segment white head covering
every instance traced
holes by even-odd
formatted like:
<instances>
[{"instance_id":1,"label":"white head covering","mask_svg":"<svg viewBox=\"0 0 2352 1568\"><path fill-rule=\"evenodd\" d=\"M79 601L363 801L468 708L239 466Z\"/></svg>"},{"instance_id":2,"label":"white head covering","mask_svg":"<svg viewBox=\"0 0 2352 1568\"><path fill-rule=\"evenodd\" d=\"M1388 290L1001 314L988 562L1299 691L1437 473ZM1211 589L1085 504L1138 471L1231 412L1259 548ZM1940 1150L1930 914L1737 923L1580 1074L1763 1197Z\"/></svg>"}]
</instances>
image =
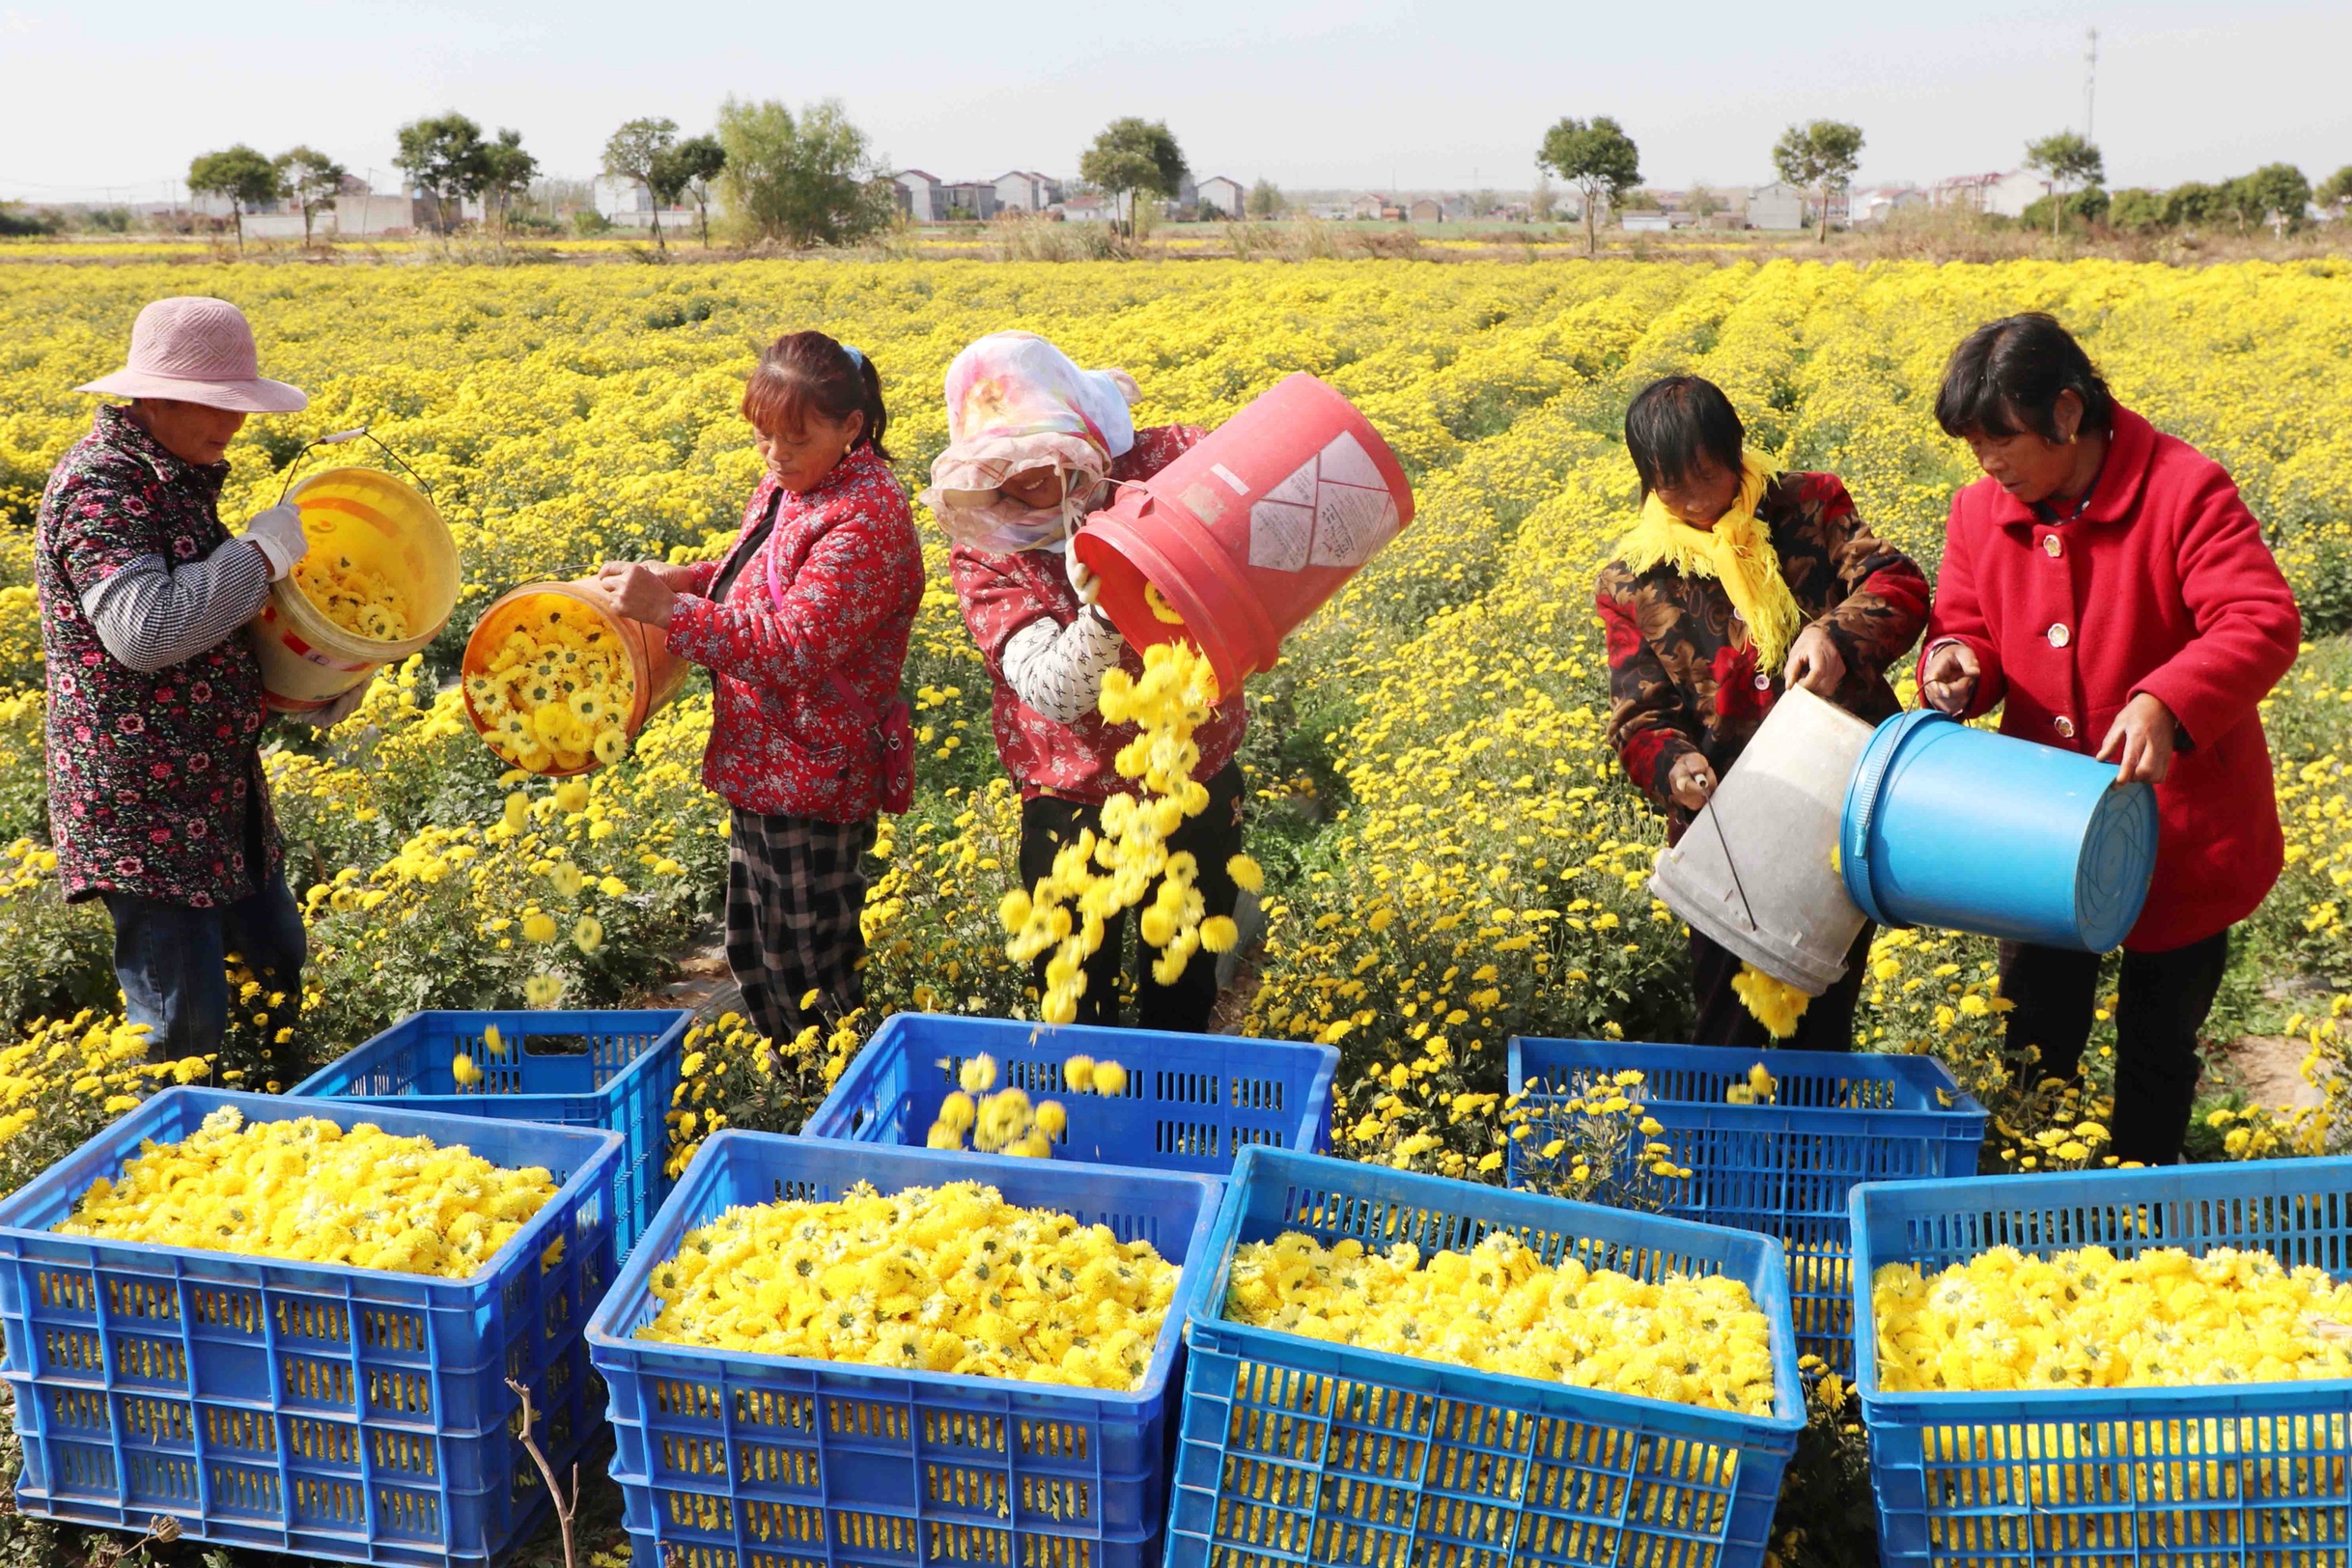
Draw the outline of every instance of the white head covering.
<instances>
[{"instance_id":1,"label":"white head covering","mask_svg":"<svg viewBox=\"0 0 2352 1568\"><path fill-rule=\"evenodd\" d=\"M1058 543L1116 459L1133 448L1134 436L1130 406L1140 394L1133 378L1120 370L1082 371L1053 344L1032 333L1007 330L977 339L956 357L944 379L951 443L932 464L933 485L922 496L955 542L996 552L1012 552ZM1014 473L1050 467L1064 475L1065 503L1059 511L1034 509L1000 493L1000 485Z\"/></svg>"}]
</instances>

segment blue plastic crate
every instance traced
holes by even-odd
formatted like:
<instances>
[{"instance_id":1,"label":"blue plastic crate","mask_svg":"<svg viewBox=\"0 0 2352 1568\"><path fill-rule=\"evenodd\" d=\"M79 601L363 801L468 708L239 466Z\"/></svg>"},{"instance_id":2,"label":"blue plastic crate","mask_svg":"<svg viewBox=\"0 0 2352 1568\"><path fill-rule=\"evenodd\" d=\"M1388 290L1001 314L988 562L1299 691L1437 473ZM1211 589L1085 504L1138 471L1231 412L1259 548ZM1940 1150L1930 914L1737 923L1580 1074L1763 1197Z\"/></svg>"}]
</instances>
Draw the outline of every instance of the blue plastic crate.
<instances>
[{"instance_id":1,"label":"blue plastic crate","mask_svg":"<svg viewBox=\"0 0 2352 1568\"><path fill-rule=\"evenodd\" d=\"M2286 1266L2312 1265L2341 1278L2352 1270L2352 1158L1867 1185L1853 1194L1860 1394L1868 1436L1882 1558L1888 1565L2135 1565L2337 1568L2352 1559L2352 1380L2031 1392L1887 1392L1880 1386L1869 1281L1880 1267L1899 1261L1936 1272L2003 1245L2039 1257L2096 1244L2123 1257L2152 1247L2266 1249Z\"/></svg>"},{"instance_id":2,"label":"blue plastic crate","mask_svg":"<svg viewBox=\"0 0 2352 1568\"><path fill-rule=\"evenodd\" d=\"M683 1044L693 1015L681 1009L592 1011L422 1011L399 1022L293 1088L294 1097L343 1099L446 1114L595 1128L620 1133L626 1142L616 1185L615 1246L624 1259L667 1192L667 1116L680 1077ZM482 1082L460 1088L452 1074L452 1061L461 1049L483 1069ZM494 1056L483 1048L485 1028L494 1023L507 1050Z\"/></svg>"},{"instance_id":3,"label":"blue plastic crate","mask_svg":"<svg viewBox=\"0 0 2352 1568\"><path fill-rule=\"evenodd\" d=\"M1513 1038L1508 1079L1513 1090L1526 1090L1537 1132L1508 1145L1508 1182L1515 1187L1543 1190L1552 1166L1540 1154L1564 1100L1597 1088L1615 1072L1633 1068L1645 1074L1636 1097L1662 1126L1675 1164L1694 1172L1688 1180L1669 1183L1666 1214L1775 1236L1785 1242L1799 1348L1850 1377L1854 1363L1848 1197L1864 1181L1974 1176L1977 1169L1987 1114L1938 1060L1920 1055L1734 1050L1703 1046ZM1726 1105L1723 1095L1760 1060L1778 1081L1775 1104Z\"/></svg>"},{"instance_id":4,"label":"blue plastic crate","mask_svg":"<svg viewBox=\"0 0 2352 1568\"><path fill-rule=\"evenodd\" d=\"M1067 1110L1067 1129L1055 1155L1087 1162L1225 1176L1242 1149L1256 1146L1320 1151L1329 1148L1336 1050L1303 1043L902 1013L884 1022L803 1129L806 1135L920 1148L965 1060L985 1052L1001 1064L997 1085L1022 1087L1034 1100L1055 1098ZM1074 1053L1120 1063L1128 1072L1128 1086L1117 1098L1069 1090L1061 1064Z\"/></svg>"},{"instance_id":5,"label":"blue plastic crate","mask_svg":"<svg viewBox=\"0 0 2352 1568\"><path fill-rule=\"evenodd\" d=\"M1358 1568L1364 1564L1641 1564L1656 1568L1751 1568L1762 1562L1782 1473L1805 1420L1780 1248L1755 1235L1312 1156L1251 1149L1238 1162L1206 1260L1187 1290L1189 1360L1166 1558L1168 1568ZM1551 1264L1567 1258L1641 1276L1727 1274L1746 1283L1772 1323L1777 1412L1755 1417L1416 1360L1235 1324L1221 1316L1235 1247L1297 1230L1324 1240L1463 1249L1498 1229L1515 1234Z\"/></svg>"},{"instance_id":6,"label":"blue plastic crate","mask_svg":"<svg viewBox=\"0 0 2352 1568\"><path fill-rule=\"evenodd\" d=\"M175 1087L158 1094L0 1204L0 1326L25 1467L14 1500L27 1515L133 1530L169 1514L194 1538L312 1557L386 1564L486 1563L533 1526L547 1497L514 1427L520 1407L506 1378L531 1386L543 1447L566 1467L593 1436L601 1414L586 1401L585 1319L613 1270L609 1216L621 1139L602 1134L249 1094ZM562 1182L558 1194L471 1279L458 1280L51 1233L96 1179L116 1176L145 1139L173 1144L223 1105L258 1123L314 1117L461 1145L504 1167L545 1166Z\"/></svg>"},{"instance_id":7,"label":"blue plastic crate","mask_svg":"<svg viewBox=\"0 0 2352 1568\"><path fill-rule=\"evenodd\" d=\"M739 1354L648 1342L632 1337L658 1310L647 1285L653 1270L677 1253L685 1234L736 1205L835 1197L862 1180L883 1192L962 1180L989 1182L1013 1203L1063 1212L1152 1244L1168 1261L1190 1266L1205 1255L1218 1187L1200 1176L727 1131L706 1140L587 1330L591 1359L607 1384L617 1446L612 1468L638 1562L680 1568L971 1564L992 1568L1152 1568L1165 1509L1169 1383L1181 1357L1182 1313L1171 1310L1140 1389L1123 1393L923 1372L893 1373L815 1359Z\"/></svg>"}]
</instances>

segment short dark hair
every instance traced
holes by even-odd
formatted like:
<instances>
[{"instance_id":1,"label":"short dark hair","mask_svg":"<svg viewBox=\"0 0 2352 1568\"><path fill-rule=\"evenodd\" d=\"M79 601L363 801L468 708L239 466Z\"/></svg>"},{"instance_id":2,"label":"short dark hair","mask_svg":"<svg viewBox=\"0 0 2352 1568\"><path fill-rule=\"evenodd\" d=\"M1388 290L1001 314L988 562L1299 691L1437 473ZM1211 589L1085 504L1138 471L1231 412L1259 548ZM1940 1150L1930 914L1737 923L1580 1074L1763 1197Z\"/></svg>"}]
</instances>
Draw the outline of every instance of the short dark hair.
<instances>
[{"instance_id":1,"label":"short dark hair","mask_svg":"<svg viewBox=\"0 0 2352 1568\"><path fill-rule=\"evenodd\" d=\"M891 456L882 444L889 422L877 369L868 356L845 347L827 334L811 330L781 336L763 350L745 387L740 411L758 429L798 431L812 406L829 420L842 421L853 411L863 411L865 418L858 445L870 445L886 462Z\"/></svg>"},{"instance_id":2,"label":"short dark hair","mask_svg":"<svg viewBox=\"0 0 2352 1568\"><path fill-rule=\"evenodd\" d=\"M1944 432L1957 438L1975 434L2003 439L2028 429L2049 442L2060 441L2054 411L2061 392L2074 391L2085 406L2083 429L2103 433L2112 429L2114 400L2081 344L2051 314L2030 311L1986 323L1970 334L1951 353L1935 405L1935 415Z\"/></svg>"},{"instance_id":3,"label":"short dark hair","mask_svg":"<svg viewBox=\"0 0 2352 1568\"><path fill-rule=\"evenodd\" d=\"M1705 458L1735 474L1742 469L1745 436L1744 426L1727 396L1714 383L1696 376L1675 375L1653 381L1633 398L1625 417L1625 440L1639 477L1643 498L1661 487L1682 485Z\"/></svg>"}]
</instances>

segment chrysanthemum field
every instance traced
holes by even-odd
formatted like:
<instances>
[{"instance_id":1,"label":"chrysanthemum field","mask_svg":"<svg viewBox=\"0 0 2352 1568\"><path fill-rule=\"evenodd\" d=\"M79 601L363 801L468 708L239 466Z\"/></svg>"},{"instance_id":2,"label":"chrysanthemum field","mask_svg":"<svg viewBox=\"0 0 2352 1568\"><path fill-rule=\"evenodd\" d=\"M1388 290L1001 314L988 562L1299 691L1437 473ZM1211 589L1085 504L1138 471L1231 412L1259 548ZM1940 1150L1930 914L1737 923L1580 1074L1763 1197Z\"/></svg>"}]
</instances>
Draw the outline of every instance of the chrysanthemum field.
<instances>
[{"instance_id":1,"label":"chrysanthemum field","mask_svg":"<svg viewBox=\"0 0 2352 1568\"><path fill-rule=\"evenodd\" d=\"M2300 1038L2326 1104L2291 1111L2209 1089L2195 1152L2214 1159L2326 1149L2352 1038L2352 958L2342 925L2352 873L2352 266L2330 262L2180 268L2086 261L1939 266L1414 263L889 264L755 262L676 266L0 266L0 1190L14 1187L162 1080L281 1083L420 1006L520 1006L560 987L565 1005L606 1005L645 992L700 939L724 883L723 808L697 782L710 702L698 683L567 811L541 783L519 813L450 685L466 629L499 591L627 556L714 554L731 535L757 469L736 397L760 341L813 325L859 347L880 365L892 405L891 447L911 491L945 438L940 374L974 335L1024 326L1141 381L1139 423L1217 423L1292 370L1322 376L1362 406L1414 475L1419 516L1252 686L1250 853L1266 867L1265 926L1227 1008L1241 1032L1335 1042L1343 1053L1337 1153L1499 1181L1507 1037L1674 1038L1687 1008L1680 930L1643 887L1664 826L1626 787L1602 742L1606 687L1590 587L1636 497L1618 426L1630 393L1658 374L1695 370L1730 391L1757 446L1783 466L1838 471L1867 516L1933 571L1948 496L1975 469L1928 414L1943 358L1971 326L2024 307L2051 309L2082 337L2122 400L2231 468L2305 604L2308 651L2266 708L2290 845L2288 874L2242 937L2215 1032ZM49 465L87 427L92 400L66 389L116 365L141 303L181 292L232 298L255 322L266 370L312 391L307 413L250 422L222 509L232 524L275 499L283 467L312 435L366 423L429 481L467 560L468 593L448 631L322 743L289 730L272 766L314 953L298 1025L279 999L248 986L225 1058L151 1068L118 1022L103 909L63 904L42 843L42 663L30 559L33 517ZM869 1012L832 1039L787 1043L788 1073L751 1073L740 1034L709 1033L679 1126L680 1147L722 1120L790 1128L878 1019L904 1008L1035 1016L995 917L1014 872L1018 801L993 757L986 680L946 583L943 540L930 532L934 578L906 679L924 748L915 810L884 830L870 907ZM1898 932L1881 938L1860 1021L1872 1050L1935 1052L1997 1113L1987 1160L2009 1169L2100 1164L2098 1072L2082 1101L2057 1102L2003 1070L1989 942Z\"/></svg>"}]
</instances>

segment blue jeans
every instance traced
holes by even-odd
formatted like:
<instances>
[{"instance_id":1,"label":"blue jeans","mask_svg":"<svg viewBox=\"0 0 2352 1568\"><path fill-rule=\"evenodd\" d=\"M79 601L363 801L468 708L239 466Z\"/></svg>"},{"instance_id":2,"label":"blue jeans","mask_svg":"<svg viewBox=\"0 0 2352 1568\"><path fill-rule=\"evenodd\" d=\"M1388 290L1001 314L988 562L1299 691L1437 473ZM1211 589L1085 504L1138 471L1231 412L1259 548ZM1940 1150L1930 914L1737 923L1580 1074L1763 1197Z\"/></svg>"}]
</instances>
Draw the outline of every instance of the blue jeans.
<instances>
[{"instance_id":1,"label":"blue jeans","mask_svg":"<svg viewBox=\"0 0 2352 1568\"><path fill-rule=\"evenodd\" d=\"M301 970L306 958L306 936L298 906L281 876L263 876L255 894L226 907L201 909L110 892L102 895L115 925L114 966L126 999L127 1022L149 1024L148 1053L153 1061L211 1054L220 1048L227 1022L226 954L237 953L266 990L286 993L286 1003L270 1010L270 1029L292 1022L299 1006Z\"/></svg>"}]
</instances>

